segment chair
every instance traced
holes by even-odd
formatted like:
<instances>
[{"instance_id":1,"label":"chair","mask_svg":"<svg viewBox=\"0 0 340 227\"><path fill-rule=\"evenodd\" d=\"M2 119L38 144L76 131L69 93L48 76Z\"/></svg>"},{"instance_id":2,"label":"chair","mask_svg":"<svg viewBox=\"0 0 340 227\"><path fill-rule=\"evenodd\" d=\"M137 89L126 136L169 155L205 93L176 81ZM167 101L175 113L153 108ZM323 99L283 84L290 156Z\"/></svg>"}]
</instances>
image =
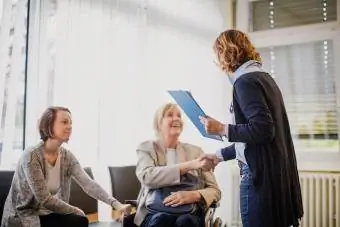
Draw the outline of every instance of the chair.
<instances>
[{"instance_id":1,"label":"chair","mask_svg":"<svg viewBox=\"0 0 340 227\"><path fill-rule=\"evenodd\" d=\"M12 182L13 177L14 175L14 171L0 171L0 226L3 213L4 205L10 189Z\"/></svg>"},{"instance_id":2,"label":"chair","mask_svg":"<svg viewBox=\"0 0 340 227\"><path fill-rule=\"evenodd\" d=\"M136 170L136 166L118 166L114 167L108 167L110 175L112 188L112 195L117 199L122 202L128 203L136 207L137 203L136 199L137 199L141 186L141 185L137 177L135 172ZM215 211L219 204L213 204L209 208L206 213L205 218L206 227L218 227L222 226L221 218L214 218ZM128 227L137 226L133 222L134 216L134 212L133 214L124 218L123 223L123 227ZM118 218L120 214L118 214L113 211L112 218Z\"/></svg>"},{"instance_id":3,"label":"chair","mask_svg":"<svg viewBox=\"0 0 340 227\"><path fill-rule=\"evenodd\" d=\"M88 226L93 227L121 227L121 223L113 221L111 222L102 222L98 221L98 204L97 200L87 195L82 189L76 182L73 178L71 184L70 204L74 206L78 207L83 210L89 220L90 225ZM87 174L89 175L91 179L95 179L94 178L92 171L90 167L85 167L84 169Z\"/></svg>"},{"instance_id":4,"label":"chair","mask_svg":"<svg viewBox=\"0 0 340 227\"><path fill-rule=\"evenodd\" d=\"M112 196L121 202L129 203L134 207L132 212L134 212L137 205L137 201L136 200L141 187L141 185L135 173L136 169L136 166L122 166L120 167L108 167L111 181ZM120 214L114 210L112 212L112 219L120 219Z\"/></svg>"}]
</instances>

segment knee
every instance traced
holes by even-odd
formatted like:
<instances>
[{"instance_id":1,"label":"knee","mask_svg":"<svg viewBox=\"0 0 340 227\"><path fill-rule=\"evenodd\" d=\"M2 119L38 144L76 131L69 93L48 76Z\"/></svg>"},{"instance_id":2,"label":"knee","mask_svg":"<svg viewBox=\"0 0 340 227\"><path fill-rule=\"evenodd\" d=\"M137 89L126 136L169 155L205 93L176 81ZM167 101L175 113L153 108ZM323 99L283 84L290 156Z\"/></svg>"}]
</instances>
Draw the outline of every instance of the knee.
<instances>
[{"instance_id":1,"label":"knee","mask_svg":"<svg viewBox=\"0 0 340 227\"><path fill-rule=\"evenodd\" d=\"M150 226L166 226L167 224L172 222L172 218L173 218L172 216L166 213L157 213L153 215L152 216L149 222L150 224Z\"/></svg>"},{"instance_id":2,"label":"knee","mask_svg":"<svg viewBox=\"0 0 340 227\"><path fill-rule=\"evenodd\" d=\"M79 227L77 226L82 227L87 227L89 226L89 222L87 217L85 216L78 216L78 214L74 220L75 224L75 226Z\"/></svg>"},{"instance_id":3,"label":"knee","mask_svg":"<svg viewBox=\"0 0 340 227\"><path fill-rule=\"evenodd\" d=\"M199 218L196 216L189 214L185 214L180 216L179 216L176 221L176 227L190 227L199 226Z\"/></svg>"}]
</instances>

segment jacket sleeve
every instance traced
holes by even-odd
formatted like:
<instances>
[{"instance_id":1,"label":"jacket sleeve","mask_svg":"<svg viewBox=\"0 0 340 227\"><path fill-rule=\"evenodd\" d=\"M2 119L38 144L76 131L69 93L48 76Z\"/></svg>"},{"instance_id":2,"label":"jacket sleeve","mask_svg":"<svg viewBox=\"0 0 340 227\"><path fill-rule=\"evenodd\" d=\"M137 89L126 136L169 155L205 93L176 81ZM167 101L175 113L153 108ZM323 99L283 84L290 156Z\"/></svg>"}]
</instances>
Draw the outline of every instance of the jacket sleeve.
<instances>
[{"instance_id":1,"label":"jacket sleeve","mask_svg":"<svg viewBox=\"0 0 340 227\"><path fill-rule=\"evenodd\" d=\"M141 144L137 150L138 159L136 167L136 173L137 177L141 183L149 188L162 188L160 187L175 185L180 183L180 169L178 165L164 166L156 166L156 160L152 157L151 153L154 152L150 147L145 145L146 144Z\"/></svg>"},{"instance_id":2,"label":"jacket sleeve","mask_svg":"<svg viewBox=\"0 0 340 227\"><path fill-rule=\"evenodd\" d=\"M207 207L210 207L212 203L217 202L219 202L221 198L221 192L218 186L214 173L211 171L202 171L202 175L204 179L205 183L205 187L202 189L198 190L198 191L201 195L203 198L205 202ZM200 152L203 154L203 151Z\"/></svg>"},{"instance_id":3,"label":"jacket sleeve","mask_svg":"<svg viewBox=\"0 0 340 227\"><path fill-rule=\"evenodd\" d=\"M122 205L118 200L114 198L110 195L95 181L88 176L88 175L81 166L79 162L74 155L70 152L68 152L68 155L70 155L72 162L71 166L72 170L71 172L73 177L79 186L83 189L85 193L92 197L105 203L115 208L115 209L119 209Z\"/></svg>"},{"instance_id":4,"label":"jacket sleeve","mask_svg":"<svg viewBox=\"0 0 340 227\"><path fill-rule=\"evenodd\" d=\"M234 96L241 109L242 112L247 120L247 124L238 124L234 125L230 124L228 127L228 138L230 142L240 142L257 144L262 143L266 143L270 141L274 138L275 133L275 129L273 119L270 110L268 106L263 89L258 82L251 78L247 77L241 77L234 85Z\"/></svg>"},{"instance_id":5,"label":"jacket sleeve","mask_svg":"<svg viewBox=\"0 0 340 227\"><path fill-rule=\"evenodd\" d=\"M235 144L233 144L227 147L222 148L217 151L216 154L218 158L223 159L223 161L227 161L232 160L236 158L236 153Z\"/></svg>"}]
</instances>

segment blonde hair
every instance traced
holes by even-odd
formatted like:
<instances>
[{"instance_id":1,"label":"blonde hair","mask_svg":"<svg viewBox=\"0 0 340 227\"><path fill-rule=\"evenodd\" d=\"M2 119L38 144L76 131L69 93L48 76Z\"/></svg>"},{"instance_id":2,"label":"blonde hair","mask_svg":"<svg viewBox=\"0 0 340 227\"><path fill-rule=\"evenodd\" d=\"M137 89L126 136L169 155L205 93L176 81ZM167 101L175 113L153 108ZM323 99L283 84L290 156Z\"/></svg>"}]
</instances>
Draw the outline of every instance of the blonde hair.
<instances>
[{"instance_id":1,"label":"blonde hair","mask_svg":"<svg viewBox=\"0 0 340 227\"><path fill-rule=\"evenodd\" d=\"M178 108L177 104L171 103L166 103L158 108L154 116L153 126L156 136L156 137L160 137L160 129L159 127L167 111L168 111L174 108Z\"/></svg>"},{"instance_id":2,"label":"blonde hair","mask_svg":"<svg viewBox=\"0 0 340 227\"><path fill-rule=\"evenodd\" d=\"M240 31L234 29L230 29L223 32L217 37L213 46L214 52L217 54L218 64L224 72L228 73L231 72L235 72L238 67L247 61L251 60L255 60L261 62L262 62L260 55L256 50L252 43L250 41L246 34Z\"/></svg>"}]
</instances>

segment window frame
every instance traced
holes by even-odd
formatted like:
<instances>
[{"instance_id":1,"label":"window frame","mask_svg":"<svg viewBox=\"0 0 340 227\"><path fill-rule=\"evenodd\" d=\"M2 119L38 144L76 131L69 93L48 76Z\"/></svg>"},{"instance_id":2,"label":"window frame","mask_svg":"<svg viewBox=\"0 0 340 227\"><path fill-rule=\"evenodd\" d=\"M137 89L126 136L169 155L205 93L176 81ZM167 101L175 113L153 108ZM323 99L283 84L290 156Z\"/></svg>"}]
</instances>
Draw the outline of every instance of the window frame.
<instances>
[{"instance_id":1,"label":"window frame","mask_svg":"<svg viewBox=\"0 0 340 227\"><path fill-rule=\"evenodd\" d=\"M279 46L297 44L326 40L328 39L333 41L335 69L334 70L336 75L340 75L340 54L335 54L340 52L340 0L337 0L337 21L306 25L301 25L292 27L276 28L268 30L256 31L252 32L250 29L252 24L251 17L251 2L258 0L242 0L237 2L236 14L236 28L247 33L254 44L258 48L264 48L272 46ZM336 171L340 171L340 146L337 152L307 151L295 146L297 158L299 168L303 170ZM340 119L340 77L336 76L335 83L336 83L337 113L337 118ZM340 132L340 121L338 121L339 134Z\"/></svg>"},{"instance_id":2,"label":"window frame","mask_svg":"<svg viewBox=\"0 0 340 227\"><path fill-rule=\"evenodd\" d=\"M26 122L27 104L27 91L28 73L28 53L30 49L29 48L30 27L30 18L31 0L27 0L27 12L26 31L26 44L25 49L26 53L25 64L25 77L24 81L25 85L24 90L24 98L23 102L24 107L23 112L23 145L22 143L23 151L26 147Z\"/></svg>"}]
</instances>

